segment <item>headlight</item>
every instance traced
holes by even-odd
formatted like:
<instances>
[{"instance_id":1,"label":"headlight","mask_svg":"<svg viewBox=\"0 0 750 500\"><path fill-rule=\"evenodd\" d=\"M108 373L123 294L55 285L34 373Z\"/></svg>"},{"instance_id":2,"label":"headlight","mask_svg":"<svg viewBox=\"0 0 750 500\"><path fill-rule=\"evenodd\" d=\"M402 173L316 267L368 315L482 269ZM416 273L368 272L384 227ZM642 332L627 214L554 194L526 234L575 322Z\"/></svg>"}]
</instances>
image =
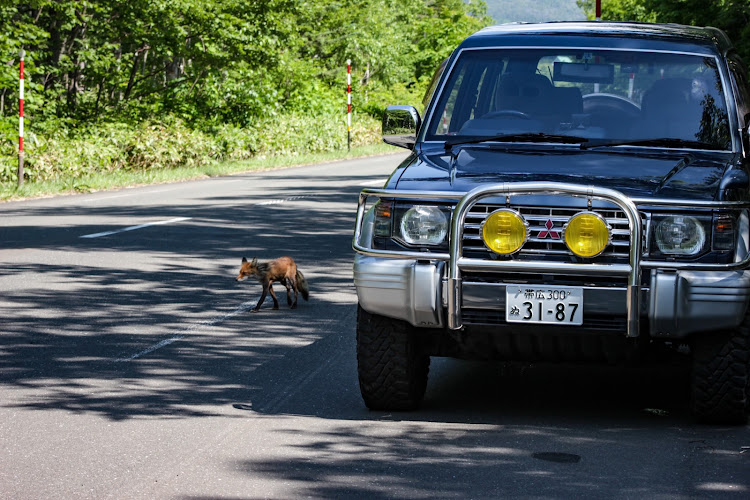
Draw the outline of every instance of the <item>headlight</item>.
<instances>
[{"instance_id":1,"label":"headlight","mask_svg":"<svg viewBox=\"0 0 750 500\"><path fill-rule=\"evenodd\" d=\"M418 205L407 210L402 217L399 225L400 231L400 235L404 242L411 245L435 245L440 243L445 239L448 229L448 219L442 210L436 206L426 206Z\"/></svg>"},{"instance_id":2,"label":"headlight","mask_svg":"<svg viewBox=\"0 0 750 500\"><path fill-rule=\"evenodd\" d=\"M507 209L500 209L490 214L483 223L481 228L482 238L484 242L490 250L502 255L509 255L519 251L528 238L529 228L528 224L522 216L513 210Z\"/></svg>"},{"instance_id":3,"label":"headlight","mask_svg":"<svg viewBox=\"0 0 750 500\"><path fill-rule=\"evenodd\" d=\"M578 256L588 258L595 257L603 252L611 240L611 229L606 222L599 214L592 212L582 212L572 217L564 227L563 232L564 241L571 252Z\"/></svg>"},{"instance_id":4,"label":"headlight","mask_svg":"<svg viewBox=\"0 0 750 500\"><path fill-rule=\"evenodd\" d=\"M656 243L660 252L664 254L689 256L698 254L703 249L706 238L706 233L703 226L697 218L690 216L668 216L658 222L656 226L654 234Z\"/></svg>"}]
</instances>

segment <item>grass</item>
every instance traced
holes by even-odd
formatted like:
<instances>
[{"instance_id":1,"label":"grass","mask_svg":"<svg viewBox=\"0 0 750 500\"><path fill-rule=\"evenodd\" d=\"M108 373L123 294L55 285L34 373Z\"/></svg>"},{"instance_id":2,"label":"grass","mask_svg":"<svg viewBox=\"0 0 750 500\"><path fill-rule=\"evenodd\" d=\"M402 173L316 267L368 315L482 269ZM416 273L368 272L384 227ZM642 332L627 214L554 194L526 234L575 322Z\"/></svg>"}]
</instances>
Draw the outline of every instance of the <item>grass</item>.
<instances>
[{"instance_id":1,"label":"grass","mask_svg":"<svg viewBox=\"0 0 750 500\"><path fill-rule=\"evenodd\" d=\"M404 150L384 144L371 145L352 147L351 151L338 151L292 155L281 154L238 161L219 162L197 167L181 167L169 169L158 169L130 171L124 170L92 174L87 176L71 178L63 178L34 182L27 182L19 188L13 183L0 183L0 201L8 201L102 191L154 184L175 182L228 175L248 172L281 168L392 153Z\"/></svg>"}]
</instances>

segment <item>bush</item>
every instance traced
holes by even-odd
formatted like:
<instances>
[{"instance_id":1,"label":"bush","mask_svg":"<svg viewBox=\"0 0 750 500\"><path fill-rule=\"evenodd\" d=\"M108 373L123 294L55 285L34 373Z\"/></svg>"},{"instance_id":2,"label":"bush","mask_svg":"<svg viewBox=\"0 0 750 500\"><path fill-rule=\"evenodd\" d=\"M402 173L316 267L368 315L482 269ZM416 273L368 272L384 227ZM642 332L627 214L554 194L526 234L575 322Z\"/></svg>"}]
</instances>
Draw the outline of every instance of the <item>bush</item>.
<instances>
[{"instance_id":1,"label":"bush","mask_svg":"<svg viewBox=\"0 0 750 500\"><path fill-rule=\"evenodd\" d=\"M170 118L162 122L146 122L134 125L123 123L105 123L80 129L34 132L32 127L27 128L25 147L25 179L30 182L63 179L79 179L91 174L119 170L153 170L183 167L198 167L222 161L249 159L258 156L293 155L341 150L347 147L346 118L345 113L314 115L298 112L261 119L246 127L223 124L191 127L181 120ZM380 121L366 113L353 116L352 127L352 146L374 144L380 141ZM17 148L9 141L4 141L0 150L0 183L13 183L17 181Z\"/></svg>"}]
</instances>

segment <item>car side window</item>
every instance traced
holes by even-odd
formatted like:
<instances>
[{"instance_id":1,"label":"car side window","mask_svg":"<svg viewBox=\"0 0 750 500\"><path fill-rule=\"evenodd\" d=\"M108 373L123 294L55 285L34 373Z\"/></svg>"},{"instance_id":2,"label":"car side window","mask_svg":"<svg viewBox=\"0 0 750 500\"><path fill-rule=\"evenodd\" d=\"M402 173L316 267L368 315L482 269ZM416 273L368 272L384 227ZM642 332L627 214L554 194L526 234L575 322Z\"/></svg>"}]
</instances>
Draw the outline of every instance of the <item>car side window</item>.
<instances>
[{"instance_id":1,"label":"car side window","mask_svg":"<svg viewBox=\"0 0 750 500\"><path fill-rule=\"evenodd\" d=\"M498 75L503 69L505 62L501 59L486 59L480 54L476 56L468 56L461 59L453 70L446 86L447 91L443 95L435 109L437 119L434 119L429 134L439 137L443 136L454 135L468 122L488 112L493 98Z\"/></svg>"},{"instance_id":2,"label":"car side window","mask_svg":"<svg viewBox=\"0 0 750 500\"><path fill-rule=\"evenodd\" d=\"M448 59L446 59L441 62L438 69L435 72L428 87L427 91L426 91L422 101L422 107L421 111L422 115L423 115L435 91L444 71L448 61Z\"/></svg>"}]
</instances>

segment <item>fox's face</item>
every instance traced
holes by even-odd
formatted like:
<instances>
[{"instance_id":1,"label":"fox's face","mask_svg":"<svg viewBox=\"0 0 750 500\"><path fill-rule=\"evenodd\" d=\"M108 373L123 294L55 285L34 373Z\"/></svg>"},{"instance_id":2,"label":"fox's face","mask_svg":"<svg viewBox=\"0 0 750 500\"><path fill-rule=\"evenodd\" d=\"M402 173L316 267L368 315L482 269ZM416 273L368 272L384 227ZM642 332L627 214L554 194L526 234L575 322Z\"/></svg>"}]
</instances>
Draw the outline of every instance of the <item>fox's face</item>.
<instances>
[{"instance_id":1,"label":"fox's face","mask_svg":"<svg viewBox=\"0 0 750 500\"><path fill-rule=\"evenodd\" d=\"M251 277L255 275L257 271L257 258L253 258L252 262L250 262L243 256L239 274L236 278L236 281L241 281L247 277Z\"/></svg>"}]
</instances>

